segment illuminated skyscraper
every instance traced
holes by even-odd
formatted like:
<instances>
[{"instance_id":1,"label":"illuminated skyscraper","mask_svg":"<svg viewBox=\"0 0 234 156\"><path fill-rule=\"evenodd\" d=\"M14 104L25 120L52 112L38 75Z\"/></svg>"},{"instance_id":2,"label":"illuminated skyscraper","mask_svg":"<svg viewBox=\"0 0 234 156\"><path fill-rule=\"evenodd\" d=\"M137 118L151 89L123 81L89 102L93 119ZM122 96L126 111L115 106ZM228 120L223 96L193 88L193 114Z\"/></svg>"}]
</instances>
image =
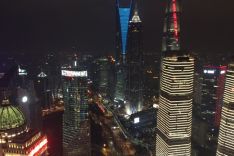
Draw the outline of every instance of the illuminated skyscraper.
<instances>
[{"instance_id":1,"label":"illuminated skyscraper","mask_svg":"<svg viewBox=\"0 0 234 156\"><path fill-rule=\"evenodd\" d=\"M134 111L139 111L142 109L143 97L143 68L143 64L142 35L142 22L139 15L137 5L135 2L135 6L132 12L132 13L131 19L129 23L129 28L127 44L127 52L126 56L127 62L127 94L126 94L128 99L130 103L131 110Z\"/></svg>"},{"instance_id":2,"label":"illuminated skyscraper","mask_svg":"<svg viewBox=\"0 0 234 156\"><path fill-rule=\"evenodd\" d=\"M230 156L234 155L234 144L233 140L234 136L234 115L233 117L234 111L234 63L231 63L228 68L226 76L225 88L224 95L224 103L222 109L221 121L220 126L218 141L217 156Z\"/></svg>"},{"instance_id":3,"label":"illuminated skyscraper","mask_svg":"<svg viewBox=\"0 0 234 156\"><path fill-rule=\"evenodd\" d=\"M47 155L47 145L48 141L46 136L41 132L27 127L27 122L25 117L23 113L17 106L11 105L9 98L3 97L1 95L0 112L0 155L9 156L39 156L43 156Z\"/></svg>"},{"instance_id":4,"label":"illuminated skyscraper","mask_svg":"<svg viewBox=\"0 0 234 156\"><path fill-rule=\"evenodd\" d=\"M124 60L127 52L127 45L128 29L130 18L132 4L132 0L116 0L116 13L117 17L116 28L116 58L115 58L118 63Z\"/></svg>"},{"instance_id":5,"label":"illuminated skyscraper","mask_svg":"<svg viewBox=\"0 0 234 156\"><path fill-rule=\"evenodd\" d=\"M221 109L223 101L224 88L225 78L227 67L225 66L218 66L206 65L208 66L204 66L203 75L202 91L201 106L200 105L201 118L211 125L212 129L214 127L219 127L221 114Z\"/></svg>"},{"instance_id":6,"label":"illuminated skyscraper","mask_svg":"<svg viewBox=\"0 0 234 156\"><path fill-rule=\"evenodd\" d=\"M116 52L115 56L116 62L116 79L115 90L115 94L114 96L116 100L125 100L126 84L126 79L127 75L126 68L126 61L127 45L128 29L130 17L131 12L132 0L116 0L116 16L117 14L116 20L117 18L116 27Z\"/></svg>"},{"instance_id":7,"label":"illuminated skyscraper","mask_svg":"<svg viewBox=\"0 0 234 156\"><path fill-rule=\"evenodd\" d=\"M162 46L162 50L163 52L166 51L180 50L180 16L181 10L179 0L168 0L167 6L166 9L166 15L164 21L163 35Z\"/></svg>"},{"instance_id":8,"label":"illuminated skyscraper","mask_svg":"<svg viewBox=\"0 0 234 156\"><path fill-rule=\"evenodd\" d=\"M180 6L178 0L169 0L167 6L166 12L164 32L163 43L163 52L161 61L161 71L160 90L159 107L157 117L157 125L156 148L156 156L180 156L184 155L188 156L191 155L191 136L192 114L192 102L194 70L194 60L187 52L180 49L179 24Z\"/></svg>"},{"instance_id":9,"label":"illuminated skyscraper","mask_svg":"<svg viewBox=\"0 0 234 156\"><path fill-rule=\"evenodd\" d=\"M70 61L73 63L63 67L61 72L63 81L63 92L64 106L65 108L63 118L63 137L64 155L82 155L87 156L90 154L89 147L90 143L89 134L89 128L88 119L88 106L87 99L88 101L87 92L87 85L88 75L87 70L82 67L78 59L74 59ZM82 142L78 142L83 136L87 139ZM81 153L85 151L85 154ZM86 148L86 150L83 149Z\"/></svg>"}]
</instances>

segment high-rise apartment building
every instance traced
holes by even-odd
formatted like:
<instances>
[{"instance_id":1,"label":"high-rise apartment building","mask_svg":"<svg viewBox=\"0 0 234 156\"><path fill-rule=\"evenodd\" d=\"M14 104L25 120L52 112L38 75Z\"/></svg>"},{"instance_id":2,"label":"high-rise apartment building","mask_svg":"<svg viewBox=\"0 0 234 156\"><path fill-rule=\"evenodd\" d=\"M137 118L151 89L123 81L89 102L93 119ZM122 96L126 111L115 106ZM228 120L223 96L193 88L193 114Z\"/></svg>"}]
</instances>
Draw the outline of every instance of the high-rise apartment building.
<instances>
[{"instance_id":1,"label":"high-rise apartment building","mask_svg":"<svg viewBox=\"0 0 234 156\"><path fill-rule=\"evenodd\" d=\"M225 88L223 101L224 103L222 109L221 121L220 126L218 141L217 156L230 156L234 155L234 144L233 140L234 136L234 115L233 117L234 111L234 63L230 63L232 64L229 64L226 76Z\"/></svg>"},{"instance_id":2,"label":"high-rise apartment building","mask_svg":"<svg viewBox=\"0 0 234 156\"><path fill-rule=\"evenodd\" d=\"M175 156L184 155L188 156L191 155L191 137L192 115L192 102L194 71L194 59L189 54L189 53L180 49L179 25L180 9L180 5L178 0L169 0L167 6L166 12L164 32L163 43L163 52L161 60L161 73L160 88L159 107L157 117L157 125L156 148L156 156Z\"/></svg>"}]
</instances>

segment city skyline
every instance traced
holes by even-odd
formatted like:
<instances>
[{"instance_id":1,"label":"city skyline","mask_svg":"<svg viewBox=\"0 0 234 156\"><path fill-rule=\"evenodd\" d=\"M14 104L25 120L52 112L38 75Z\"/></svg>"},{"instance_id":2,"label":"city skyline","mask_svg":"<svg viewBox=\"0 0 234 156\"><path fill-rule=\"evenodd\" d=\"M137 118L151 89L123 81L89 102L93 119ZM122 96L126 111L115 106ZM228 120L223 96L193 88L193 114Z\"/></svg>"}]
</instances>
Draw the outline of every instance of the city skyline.
<instances>
[{"instance_id":1,"label":"city skyline","mask_svg":"<svg viewBox=\"0 0 234 156\"><path fill-rule=\"evenodd\" d=\"M27 0L18 1L14 3L0 2L0 20L2 24L0 28L0 113L0 155L51 156L166 156L207 156L224 155L233 156L234 144L231 139L234 135L234 103L234 64L229 62L234 61L232 41L234 23L231 19L234 14L234 3L229 0L225 3L219 1L205 0L165 0L161 1L145 0L101 0L95 1L87 0L83 1L71 0L37 0L33 1Z\"/></svg>"},{"instance_id":2,"label":"city skyline","mask_svg":"<svg viewBox=\"0 0 234 156\"><path fill-rule=\"evenodd\" d=\"M51 0L47 1L39 1L31 2L27 0L21 1L13 1L16 3L1 2L2 9L0 18L2 22L0 29L0 47L1 52L16 51L24 51L28 53L36 53L43 52L45 53L49 50L68 49L75 45L81 51L104 54L109 53L114 53L115 23L115 1L102 0L97 2L88 0L86 1L68 1L61 0L56 2ZM202 1L200 0L191 0L189 1L183 1L183 10L182 25L183 29L182 42L185 47L193 51L203 53L224 53L233 51L230 38L234 35L232 28L234 24L231 20L234 15L233 1L229 0L224 3L220 1L215 2L211 0ZM161 48L161 39L163 27L163 18L165 2L161 1L139 1L139 7L144 25L143 39L145 51L153 51L160 54ZM100 40L100 35L103 38Z\"/></svg>"}]
</instances>

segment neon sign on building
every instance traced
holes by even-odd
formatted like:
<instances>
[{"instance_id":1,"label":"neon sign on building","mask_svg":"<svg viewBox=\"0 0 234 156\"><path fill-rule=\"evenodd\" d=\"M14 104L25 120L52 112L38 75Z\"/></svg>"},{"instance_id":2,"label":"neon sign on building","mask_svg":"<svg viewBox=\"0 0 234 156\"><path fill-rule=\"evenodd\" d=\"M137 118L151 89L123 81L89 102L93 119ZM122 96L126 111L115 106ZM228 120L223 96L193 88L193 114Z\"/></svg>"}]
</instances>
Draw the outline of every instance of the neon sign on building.
<instances>
[{"instance_id":1,"label":"neon sign on building","mask_svg":"<svg viewBox=\"0 0 234 156\"><path fill-rule=\"evenodd\" d=\"M62 76L69 77L87 77L88 76L88 72L86 71L74 71L66 70L62 70L61 73Z\"/></svg>"}]
</instances>

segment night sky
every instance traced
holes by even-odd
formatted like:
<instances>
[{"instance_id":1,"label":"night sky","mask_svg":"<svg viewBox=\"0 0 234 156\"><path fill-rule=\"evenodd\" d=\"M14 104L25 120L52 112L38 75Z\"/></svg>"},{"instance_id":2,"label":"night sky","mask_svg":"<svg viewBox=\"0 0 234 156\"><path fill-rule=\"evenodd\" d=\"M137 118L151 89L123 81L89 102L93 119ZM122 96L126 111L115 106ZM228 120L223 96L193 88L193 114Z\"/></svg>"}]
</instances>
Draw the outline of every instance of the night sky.
<instances>
[{"instance_id":1,"label":"night sky","mask_svg":"<svg viewBox=\"0 0 234 156\"><path fill-rule=\"evenodd\" d=\"M115 4L114 0L1 0L0 5L0 52L9 52L14 53L22 50L29 53L44 53L50 50L64 50L76 46L79 51L84 51L103 54L112 52L114 51L115 27ZM232 0L183 0L182 37L183 46L191 50L202 53L217 53L234 52L234 1ZM165 1L161 0L139 0L139 6L144 24L144 35L143 33L144 48L148 51L160 52L161 47L161 43Z\"/></svg>"}]
</instances>

